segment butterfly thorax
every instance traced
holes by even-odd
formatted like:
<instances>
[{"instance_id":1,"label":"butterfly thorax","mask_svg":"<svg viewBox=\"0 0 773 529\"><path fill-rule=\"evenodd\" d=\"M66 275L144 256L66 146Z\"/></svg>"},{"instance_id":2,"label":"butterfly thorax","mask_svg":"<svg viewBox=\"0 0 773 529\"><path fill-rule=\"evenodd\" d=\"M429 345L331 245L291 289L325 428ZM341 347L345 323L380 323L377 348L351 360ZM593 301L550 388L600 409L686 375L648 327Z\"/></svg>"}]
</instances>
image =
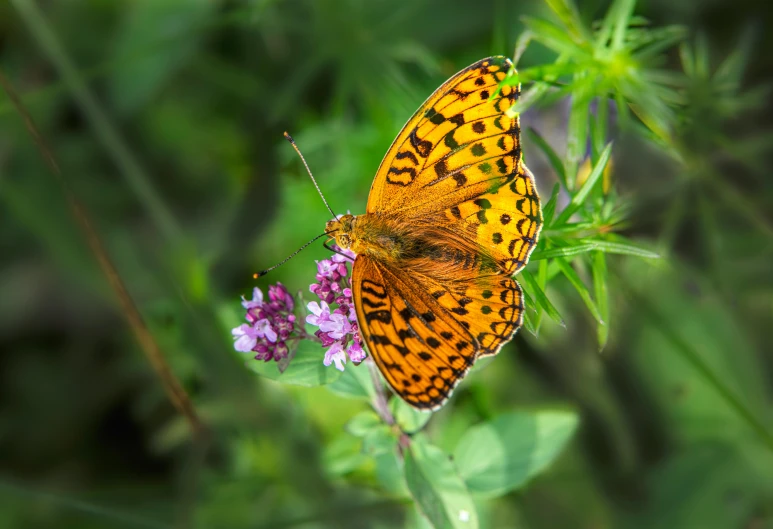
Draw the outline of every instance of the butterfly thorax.
<instances>
[{"instance_id":1,"label":"butterfly thorax","mask_svg":"<svg viewBox=\"0 0 773 529\"><path fill-rule=\"evenodd\" d=\"M444 226L432 219L418 220L408 223L396 216L370 213L358 216L346 215L327 223L326 230L334 236L338 246L375 260L395 267L410 269L414 274L431 276L440 279L466 279L476 277L482 273L499 271L493 259L481 248L469 242L470 236L463 233L464 229L457 226Z\"/></svg>"},{"instance_id":2,"label":"butterfly thorax","mask_svg":"<svg viewBox=\"0 0 773 529\"><path fill-rule=\"evenodd\" d=\"M406 239L403 232L396 223L378 215L368 214L356 216L347 213L336 220L329 221L326 226L326 231L334 236L337 245L344 249L351 249L354 253L366 255L380 261L398 261L406 252Z\"/></svg>"}]
</instances>

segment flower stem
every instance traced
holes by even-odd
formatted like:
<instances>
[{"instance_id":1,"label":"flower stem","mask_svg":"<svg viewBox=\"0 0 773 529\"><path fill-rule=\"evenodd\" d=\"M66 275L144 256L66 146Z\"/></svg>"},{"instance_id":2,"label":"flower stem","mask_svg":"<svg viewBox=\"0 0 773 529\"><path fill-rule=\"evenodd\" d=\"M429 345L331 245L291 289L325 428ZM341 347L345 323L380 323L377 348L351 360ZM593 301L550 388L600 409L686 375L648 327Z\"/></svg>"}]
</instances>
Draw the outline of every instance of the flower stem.
<instances>
[{"instance_id":1,"label":"flower stem","mask_svg":"<svg viewBox=\"0 0 773 529\"><path fill-rule=\"evenodd\" d=\"M395 424L395 420L389 409L386 396L377 366L369 356L365 361L370 372L375 392L372 404L374 409L384 422L390 426Z\"/></svg>"}]
</instances>

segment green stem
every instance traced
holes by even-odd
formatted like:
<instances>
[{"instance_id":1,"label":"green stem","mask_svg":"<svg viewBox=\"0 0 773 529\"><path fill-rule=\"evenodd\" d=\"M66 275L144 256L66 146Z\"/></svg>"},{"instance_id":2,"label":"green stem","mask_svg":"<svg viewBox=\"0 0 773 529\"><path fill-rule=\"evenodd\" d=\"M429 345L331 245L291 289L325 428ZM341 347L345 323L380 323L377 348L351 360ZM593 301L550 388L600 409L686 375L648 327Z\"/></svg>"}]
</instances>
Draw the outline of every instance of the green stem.
<instances>
[{"instance_id":1,"label":"green stem","mask_svg":"<svg viewBox=\"0 0 773 529\"><path fill-rule=\"evenodd\" d=\"M680 354L715 390L749 427L756 432L769 449L773 452L773 436L765 426L723 382L712 370L701 357L699 353L671 327L668 321L653 307L648 299L633 288L628 288L628 292L640 310L644 312L654 325L675 347ZM625 285L624 281L619 281L619 285Z\"/></svg>"},{"instance_id":2,"label":"green stem","mask_svg":"<svg viewBox=\"0 0 773 529\"><path fill-rule=\"evenodd\" d=\"M167 241L181 241L182 230L154 188L149 178L116 129L112 124L47 22L39 8L33 0L10 0L34 38L57 69L80 107L90 122L97 136L114 160L121 171L129 186L147 208L154 222Z\"/></svg>"}]
</instances>

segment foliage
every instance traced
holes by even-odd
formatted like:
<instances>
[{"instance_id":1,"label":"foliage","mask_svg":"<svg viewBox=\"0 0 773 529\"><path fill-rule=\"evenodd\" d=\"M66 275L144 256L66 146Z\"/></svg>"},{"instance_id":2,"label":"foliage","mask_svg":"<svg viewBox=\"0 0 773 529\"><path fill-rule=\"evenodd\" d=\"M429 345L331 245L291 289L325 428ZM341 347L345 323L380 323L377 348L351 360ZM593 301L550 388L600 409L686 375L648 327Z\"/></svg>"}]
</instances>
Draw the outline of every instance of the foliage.
<instances>
[{"instance_id":1,"label":"foliage","mask_svg":"<svg viewBox=\"0 0 773 529\"><path fill-rule=\"evenodd\" d=\"M685 25L676 5L557 0L514 7L506 3L310 1L49 3L14 0L0 8L0 69L17 89L114 263L174 377L178 378L207 431L199 432L177 413L130 334L104 280L10 100L0 100L0 189L3 259L3 392L0 520L7 526L120 527L694 527L764 526L771 523L773 450L769 354L771 223L769 85L768 35L755 34L734 13L723 17L721 27ZM228 330L240 323L238 296L253 289L249 277L318 233L329 215L280 132L292 131L335 211L361 211L382 152L420 101L454 70L514 43L516 70L504 82L524 87L519 104L526 161L540 186L545 224L529 266L518 278L526 294L526 329L495 360L479 362L446 407L434 414L420 413L388 395L370 364L324 367L319 344L302 340L286 370L233 353ZM325 251L313 246L268 277L305 292Z\"/></svg>"}]
</instances>

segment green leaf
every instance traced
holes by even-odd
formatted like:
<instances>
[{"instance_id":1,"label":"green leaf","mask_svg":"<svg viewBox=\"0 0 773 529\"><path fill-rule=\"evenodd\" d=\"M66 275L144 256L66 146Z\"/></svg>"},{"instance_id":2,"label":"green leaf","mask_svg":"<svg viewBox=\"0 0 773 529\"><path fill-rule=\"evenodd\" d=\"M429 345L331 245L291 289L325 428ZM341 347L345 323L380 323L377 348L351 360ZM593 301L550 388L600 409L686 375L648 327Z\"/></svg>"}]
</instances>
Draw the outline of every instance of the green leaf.
<instances>
[{"instance_id":1,"label":"green leaf","mask_svg":"<svg viewBox=\"0 0 773 529\"><path fill-rule=\"evenodd\" d=\"M342 374L336 368L323 366L324 351L319 343L308 340L300 340L294 357L285 371L280 373L275 362L264 362L251 359L245 364L254 372L264 377L286 384L310 387L330 384L339 378Z\"/></svg>"},{"instance_id":2,"label":"green leaf","mask_svg":"<svg viewBox=\"0 0 773 529\"><path fill-rule=\"evenodd\" d=\"M574 243L566 246L550 248L550 249L540 251L536 251L531 255L530 260L541 260L562 257L572 256L591 251L596 249L596 245L595 242L589 242L585 243Z\"/></svg>"},{"instance_id":3,"label":"green leaf","mask_svg":"<svg viewBox=\"0 0 773 529\"><path fill-rule=\"evenodd\" d=\"M555 151L541 135L537 131L532 128L527 128L527 134L529 137L545 155L560 181L563 187L567 190L567 185L565 168L561 159Z\"/></svg>"},{"instance_id":4,"label":"green leaf","mask_svg":"<svg viewBox=\"0 0 773 529\"><path fill-rule=\"evenodd\" d=\"M356 437L363 437L368 434L371 430L375 429L383 424L376 412L370 411L364 411L357 414L349 420L345 426L345 430Z\"/></svg>"},{"instance_id":5,"label":"green leaf","mask_svg":"<svg viewBox=\"0 0 773 529\"><path fill-rule=\"evenodd\" d=\"M543 44L549 48L559 53L571 56L576 56L579 54L588 55L587 51L577 45L577 43L570 38L565 29L545 20L524 16L522 19L524 23L531 32L533 39Z\"/></svg>"},{"instance_id":6,"label":"green leaf","mask_svg":"<svg viewBox=\"0 0 773 529\"><path fill-rule=\"evenodd\" d=\"M593 239L583 239L595 245L593 249L608 253L627 255L651 259L659 259L661 256L653 251L643 248L625 240L623 237L616 237L617 241L612 241Z\"/></svg>"},{"instance_id":7,"label":"green leaf","mask_svg":"<svg viewBox=\"0 0 773 529\"><path fill-rule=\"evenodd\" d=\"M417 432L423 428L432 416L432 412L418 410L409 405L399 398L393 398L389 403L390 409L398 425L403 432L410 434Z\"/></svg>"},{"instance_id":8,"label":"green leaf","mask_svg":"<svg viewBox=\"0 0 773 529\"><path fill-rule=\"evenodd\" d=\"M398 440L395 431L389 426L385 424L381 424L367 432L363 438L362 452L371 456L376 456L388 453L395 449Z\"/></svg>"},{"instance_id":9,"label":"green leaf","mask_svg":"<svg viewBox=\"0 0 773 529\"><path fill-rule=\"evenodd\" d=\"M526 30L521 33L516 42L516 44L513 59L513 64L517 67L519 62L522 55L525 51L532 38L531 31Z\"/></svg>"},{"instance_id":10,"label":"green leaf","mask_svg":"<svg viewBox=\"0 0 773 529\"><path fill-rule=\"evenodd\" d=\"M652 58L681 41L688 35L688 29L682 26L675 25L662 28L648 30L648 42L636 50L635 55L636 60L642 62Z\"/></svg>"},{"instance_id":11,"label":"green leaf","mask_svg":"<svg viewBox=\"0 0 773 529\"><path fill-rule=\"evenodd\" d=\"M372 411L365 411L357 414L346 424L345 430L354 436L362 439L362 452L372 456L378 455L394 449L397 442L397 438L396 434L390 426L383 423L378 415Z\"/></svg>"},{"instance_id":12,"label":"green leaf","mask_svg":"<svg viewBox=\"0 0 773 529\"><path fill-rule=\"evenodd\" d=\"M596 117L590 121L591 128L592 163L597 164L599 155L603 148L607 139L607 132L609 116L609 99L606 97L599 97L597 100Z\"/></svg>"},{"instance_id":13,"label":"green leaf","mask_svg":"<svg viewBox=\"0 0 773 529\"><path fill-rule=\"evenodd\" d=\"M567 129L567 141L565 165L566 179L570 190L574 190L576 185L577 170L580 164L584 159L586 154L589 123L589 105L594 96L596 80L588 77L583 74L575 74L575 86L572 94L569 118Z\"/></svg>"},{"instance_id":14,"label":"green leaf","mask_svg":"<svg viewBox=\"0 0 773 529\"><path fill-rule=\"evenodd\" d=\"M545 226L549 226L551 223L554 215L558 197L560 190L560 186L557 182L553 187L550 198L547 202L543 207L543 222Z\"/></svg>"},{"instance_id":15,"label":"green leaf","mask_svg":"<svg viewBox=\"0 0 773 529\"><path fill-rule=\"evenodd\" d=\"M366 365L355 366L350 364L337 380L328 385L327 389L338 395L350 398L367 399L372 399L375 394L375 390L373 386L373 381L369 371Z\"/></svg>"},{"instance_id":16,"label":"green leaf","mask_svg":"<svg viewBox=\"0 0 773 529\"><path fill-rule=\"evenodd\" d=\"M402 465L402 460L397 456L397 451L394 447L389 452L380 454L374 457L376 468L376 477L379 483L386 492L392 495L400 497L408 497L409 493L405 481Z\"/></svg>"},{"instance_id":17,"label":"green leaf","mask_svg":"<svg viewBox=\"0 0 773 529\"><path fill-rule=\"evenodd\" d=\"M542 250L535 251L530 257L531 261L543 260L560 257L569 257L597 250L607 253L620 254L652 259L656 259L661 258L659 254L626 241L620 237L623 240L610 241L598 239L585 238L579 239L563 239L555 238L551 239L553 243L560 243L566 245Z\"/></svg>"},{"instance_id":18,"label":"green leaf","mask_svg":"<svg viewBox=\"0 0 773 529\"><path fill-rule=\"evenodd\" d=\"M549 7L559 18L566 28L567 32L578 45L582 45L589 41L589 36L588 31L581 19L574 2L570 0L545 0Z\"/></svg>"},{"instance_id":19,"label":"green leaf","mask_svg":"<svg viewBox=\"0 0 773 529\"><path fill-rule=\"evenodd\" d=\"M593 277L594 287L594 291L601 318L604 322L597 325L597 336L599 344L599 351L603 350L608 340L609 334L609 308L608 275L606 262L606 258L603 252L595 251L591 255L591 266Z\"/></svg>"},{"instance_id":20,"label":"green leaf","mask_svg":"<svg viewBox=\"0 0 773 529\"><path fill-rule=\"evenodd\" d=\"M557 225L565 223L583 204L586 198L594 186L601 177L606 167L611 155L612 142L609 142L599 156L599 160L580 189L572 198L569 205L562 211L555 223Z\"/></svg>"},{"instance_id":21,"label":"green leaf","mask_svg":"<svg viewBox=\"0 0 773 529\"><path fill-rule=\"evenodd\" d=\"M623 46L625 38L626 30L636 2L636 0L617 0L611 9L615 9L615 17L612 37L611 48L614 50L620 50Z\"/></svg>"},{"instance_id":22,"label":"green leaf","mask_svg":"<svg viewBox=\"0 0 773 529\"><path fill-rule=\"evenodd\" d=\"M617 11L620 5L620 1L616 1L609 7L596 35L594 45L597 53L605 52L611 35L616 16Z\"/></svg>"},{"instance_id":23,"label":"green leaf","mask_svg":"<svg viewBox=\"0 0 773 529\"><path fill-rule=\"evenodd\" d=\"M325 471L330 475L336 477L345 475L366 463L367 457L360 451L361 441L349 435L341 435L325 445L322 460Z\"/></svg>"},{"instance_id":24,"label":"green leaf","mask_svg":"<svg viewBox=\"0 0 773 529\"><path fill-rule=\"evenodd\" d=\"M563 258L556 258L554 261L559 267L561 271L567 278L574 287L593 316L599 323L603 323L603 319L601 317L597 307L593 300L587 287L583 282L577 273L568 262Z\"/></svg>"},{"instance_id":25,"label":"green leaf","mask_svg":"<svg viewBox=\"0 0 773 529\"><path fill-rule=\"evenodd\" d=\"M477 514L471 496L448 455L438 448L415 438L405 454L405 477L408 488L419 509L436 529L456 528L473 529L478 527Z\"/></svg>"},{"instance_id":26,"label":"green leaf","mask_svg":"<svg viewBox=\"0 0 773 529\"><path fill-rule=\"evenodd\" d=\"M524 314L523 326L529 333L537 337L539 328L537 324L528 310L527 309ZM533 302L525 292L524 292L526 299L526 304L527 308L535 306Z\"/></svg>"},{"instance_id":27,"label":"green leaf","mask_svg":"<svg viewBox=\"0 0 773 529\"><path fill-rule=\"evenodd\" d=\"M546 469L559 455L577 427L578 417L574 412L559 410L544 410L528 412L514 412L499 416L489 422L473 427L461 438L454 451L454 460L470 492L491 497L500 496L527 483L531 479Z\"/></svg>"},{"instance_id":28,"label":"green leaf","mask_svg":"<svg viewBox=\"0 0 773 529\"><path fill-rule=\"evenodd\" d=\"M524 290L527 290L536 301L555 322L564 327L566 326L561 315L547 297L543 290L531 273L526 270L522 270L520 277L524 280Z\"/></svg>"}]
</instances>

